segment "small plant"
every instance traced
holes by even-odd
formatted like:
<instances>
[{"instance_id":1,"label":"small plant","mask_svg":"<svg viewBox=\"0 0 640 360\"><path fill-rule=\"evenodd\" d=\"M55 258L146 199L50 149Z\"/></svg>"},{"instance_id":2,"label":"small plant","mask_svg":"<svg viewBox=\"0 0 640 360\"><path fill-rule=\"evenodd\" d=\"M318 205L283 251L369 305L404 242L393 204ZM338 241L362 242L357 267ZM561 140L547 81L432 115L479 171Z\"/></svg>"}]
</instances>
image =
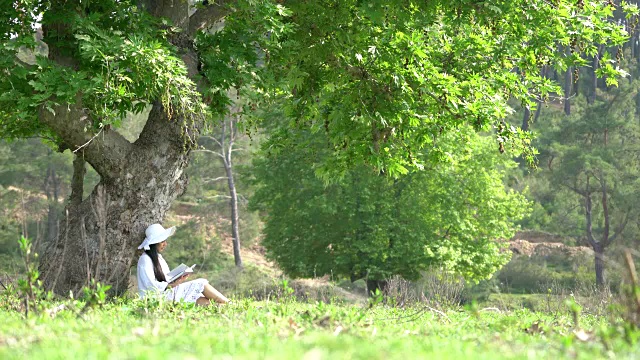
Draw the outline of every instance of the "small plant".
<instances>
[{"instance_id":1,"label":"small plant","mask_svg":"<svg viewBox=\"0 0 640 360\"><path fill-rule=\"evenodd\" d=\"M289 287L289 282L287 279L283 279L280 284L283 293L282 296L284 299L292 298L294 293L295 293L295 289L290 286Z\"/></svg>"},{"instance_id":2,"label":"small plant","mask_svg":"<svg viewBox=\"0 0 640 360\"><path fill-rule=\"evenodd\" d=\"M132 301L134 312L135 313L141 316L148 316L154 313L162 313L167 307L168 302L164 297L160 296L148 296L141 299L137 299Z\"/></svg>"},{"instance_id":3,"label":"small plant","mask_svg":"<svg viewBox=\"0 0 640 360\"><path fill-rule=\"evenodd\" d=\"M368 304L368 308L372 308L379 304L383 302L384 298L383 294L380 290L379 288L376 288L375 292L371 292L371 296L369 297Z\"/></svg>"},{"instance_id":4,"label":"small plant","mask_svg":"<svg viewBox=\"0 0 640 360\"><path fill-rule=\"evenodd\" d=\"M4 291L0 293L0 309L7 309L11 310L16 311L20 308L21 301L17 290L11 283L4 285L3 289Z\"/></svg>"},{"instance_id":5,"label":"small plant","mask_svg":"<svg viewBox=\"0 0 640 360\"><path fill-rule=\"evenodd\" d=\"M570 298L566 300L566 304L570 311L571 312L574 326L577 330L579 327L579 322L580 314L582 310L582 308L575 300L575 298L572 293L572 295Z\"/></svg>"},{"instance_id":6,"label":"small plant","mask_svg":"<svg viewBox=\"0 0 640 360\"><path fill-rule=\"evenodd\" d=\"M29 317L29 312L32 311L39 314L43 309L41 300L50 300L53 293L45 291L39 278L39 273L36 262L38 255L32 251L32 241L26 237L22 236L19 242L21 256L25 269L25 277L18 280L18 291L24 305L25 317Z\"/></svg>"},{"instance_id":7,"label":"small plant","mask_svg":"<svg viewBox=\"0 0 640 360\"><path fill-rule=\"evenodd\" d=\"M80 314L84 313L89 309L97 307L102 308L106 302L107 296L107 291L112 287L109 285L104 285L99 282L96 282L95 279L91 279L89 286L82 287L82 291L83 295L82 298L85 302L85 305L82 310Z\"/></svg>"}]
</instances>

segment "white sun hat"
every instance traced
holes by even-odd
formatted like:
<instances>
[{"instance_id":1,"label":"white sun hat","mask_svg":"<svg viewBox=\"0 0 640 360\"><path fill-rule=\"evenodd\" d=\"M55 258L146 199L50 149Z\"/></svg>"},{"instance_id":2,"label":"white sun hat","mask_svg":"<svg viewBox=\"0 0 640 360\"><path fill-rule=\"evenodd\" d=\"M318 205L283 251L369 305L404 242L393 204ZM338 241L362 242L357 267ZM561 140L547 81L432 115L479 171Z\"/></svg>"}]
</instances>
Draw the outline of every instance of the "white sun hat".
<instances>
[{"instance_id":1,"label":"white sun hat","mask_svg":"<svg viewBox=\"0 0 640 360\"><path fill-rule=\"evenodd\" d=\"M175 233L176 227L174 226L165 230L160 224L152 224L145 230L146 237L142 243L138 248L139 249L150 250L149 245L159 243L165 241L169 237Z\"/></svg>"}]
</instances>

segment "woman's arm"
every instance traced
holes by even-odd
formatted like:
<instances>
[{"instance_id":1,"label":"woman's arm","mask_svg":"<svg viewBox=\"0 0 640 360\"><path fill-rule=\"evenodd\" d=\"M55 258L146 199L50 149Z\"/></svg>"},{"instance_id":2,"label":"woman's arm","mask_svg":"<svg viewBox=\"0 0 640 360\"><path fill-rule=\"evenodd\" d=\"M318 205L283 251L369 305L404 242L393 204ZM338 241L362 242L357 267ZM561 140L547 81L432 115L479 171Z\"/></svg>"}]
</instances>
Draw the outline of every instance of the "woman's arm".
<instances>
[{"instance_id":1,"label":"woman's arm","mask_svg":"<svg viewBox=\"0 0 640 360\"><path fill-rule=\"evenodd\" d=\"M160 253L158 256L159 263L167 279L169 279L168 274L170 271L170 269L166 261L162 256ZM190 274L186 274L168 284L167 287L170 288L174 287L186 281Z\"/></svg>"},{"instance_id":2,"label":"woman's arm","mask_svg":"<svg viewBox=\"0 0 640 360\"><path fill-rule=\"evenodd\" d=\"M186 281L190 274L184 274L179 278L168 284L168 288L172 288L177 286Z\"/></svg>"},{"instance_id":3,"label":"woman's arm","mask_svg":"<svg viewBox=\"0 0 640 360\"><path fill-rule=\"evenodd\" d=\"M155 274L153 268L153 263L150 257L143 255L137 269L138 270L139 286L145 291L156 289L161 292L167 288L168 284L167 282L158 281L155 277Z\"/></svg>"}]
</instances>

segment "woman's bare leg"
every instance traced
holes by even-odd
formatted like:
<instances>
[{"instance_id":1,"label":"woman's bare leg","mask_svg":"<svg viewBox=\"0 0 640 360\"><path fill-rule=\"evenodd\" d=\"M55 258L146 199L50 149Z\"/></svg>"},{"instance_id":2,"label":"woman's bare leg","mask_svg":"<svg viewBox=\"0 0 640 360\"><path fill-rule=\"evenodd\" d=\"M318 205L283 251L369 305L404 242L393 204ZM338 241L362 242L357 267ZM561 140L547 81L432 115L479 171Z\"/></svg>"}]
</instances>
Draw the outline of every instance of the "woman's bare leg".
<instances>
[{"instance_id":1,"label":"woman's bare leg","mask_svg":"<svg viewBox=\"0 0 640 360\"><path fill-rule=\"evenodd\" d=\"M211 302L208 298L204 297L201 297L196 300L196 304L200 306L208 306L212 303Z\"/></svg>"},{"instance_id":2,"label":"woman's bare leg","mask_svg":"<svg viewBox=\"0 0 640 360\"><path fill-rule=\"evenodd\" d=\"M203 293L206 298L222 304L228 303L229 301L226 297L217 290L214 287L207 283L204 287Z\"/></svg>"}]
</instances>

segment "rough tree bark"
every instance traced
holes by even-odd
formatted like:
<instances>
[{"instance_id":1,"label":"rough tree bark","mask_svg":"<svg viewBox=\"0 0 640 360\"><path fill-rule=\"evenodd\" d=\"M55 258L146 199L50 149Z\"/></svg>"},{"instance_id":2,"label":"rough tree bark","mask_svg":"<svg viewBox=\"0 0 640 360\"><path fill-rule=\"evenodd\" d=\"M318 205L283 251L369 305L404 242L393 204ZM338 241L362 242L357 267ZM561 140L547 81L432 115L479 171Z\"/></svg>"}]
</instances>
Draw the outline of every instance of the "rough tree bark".
<instances>
[{"instance_id":1,"label":"rough tree bark","mask_svg":"<svg viewBox=\"0 0 640 360\"><path fill-rule=\"evenodd\" d=\"M605 257L604 252L605 248L598 242L593 248L595 257L594 261L596 278L596 284L598 288L602 288L605 284L604 269L605 271Z\"/></svg>"},{"instance_id":2,"label":"rough tree bark","mask_svg":"<svg viewBox=\"0 0 640 360\"><path fill-rule=\"evenodd\" d=\"M129 283L129 270L135 258L136 248L143 239L145 229L149 224L161 222L174 199L184 192L187 182L184 171L189 162L190 150L196 139L202 124L199 119L188 119L178 114L171 115L158 101L154 103L145 126L137 141L131 143L114 130L102 129L98 137L84 130L90 128L87 111L82 107L82 94L78 94L76 104L63 104L54 108L54 113L41 108L39 115L40 121L54 131L71 150L82 149L84 160L92 166L102 179L86 199L82 200L82 190L77 190L67 206L66 218L62 221L58 237L47 248L41 258L40 269L45 286L61 295L68 295L69 291L76 292L92 278L112 286L112 293L118 295L127 290ZM167 17L184 29L178 44L190 74L197 75L197 55L190 46L194 31L218 20L227 13L219 6L223 1L199 10L189 19L187 1L149 0L142 2L143 7L153 15ZM57 49L50 47L49 58L65 66L74 67L74 59L65 58Z\"/></svg>"},{"instance_id":3,"label":"rough tree bark","mask_svg":"<svg viewBox=\"0 0 640 360\"><path fill-rule=\"evenodd\" d=\"M189 151L185 149L185 141L183 131L184 119L170 119L162 105L155 103L146 125L138 140L132 144L115 132L109 130L103 136L97 137L85 147L85 158L102 178L88 198L77 203L71 202L68 206L67 216L60 229L60 234L43 255L40 266L45 286L60 294L76 291L91 278L112 285L116 294L124 292L128 287L128 273L134 257L136 247L144 237L144 230L149 224L162 221L172 201L184 191L187 182L184 171L189 161ZM48 120L50 124L56 124L61 115L47 119L47 114L41 114L42 118ZM55 111L59 115L65 111L63 106ZM70 120L80 118L71 113ZM72 144L83 144L75 140Z\"/></svg>"},{"instance_id":4,"label":"rough tree bark","mask_svg":"<svg viewBox=\"0 0 640 360\"><path fill-rule=\"evenodd\" d=\"M86 170L84 158L84 152L79 152L74 156L73 167L73 173L71 181L71 192L68 204L72 207L77 207L81 203L83 199L84 187L84 177L86 173Z\"/></svg>"}]
</instances>

